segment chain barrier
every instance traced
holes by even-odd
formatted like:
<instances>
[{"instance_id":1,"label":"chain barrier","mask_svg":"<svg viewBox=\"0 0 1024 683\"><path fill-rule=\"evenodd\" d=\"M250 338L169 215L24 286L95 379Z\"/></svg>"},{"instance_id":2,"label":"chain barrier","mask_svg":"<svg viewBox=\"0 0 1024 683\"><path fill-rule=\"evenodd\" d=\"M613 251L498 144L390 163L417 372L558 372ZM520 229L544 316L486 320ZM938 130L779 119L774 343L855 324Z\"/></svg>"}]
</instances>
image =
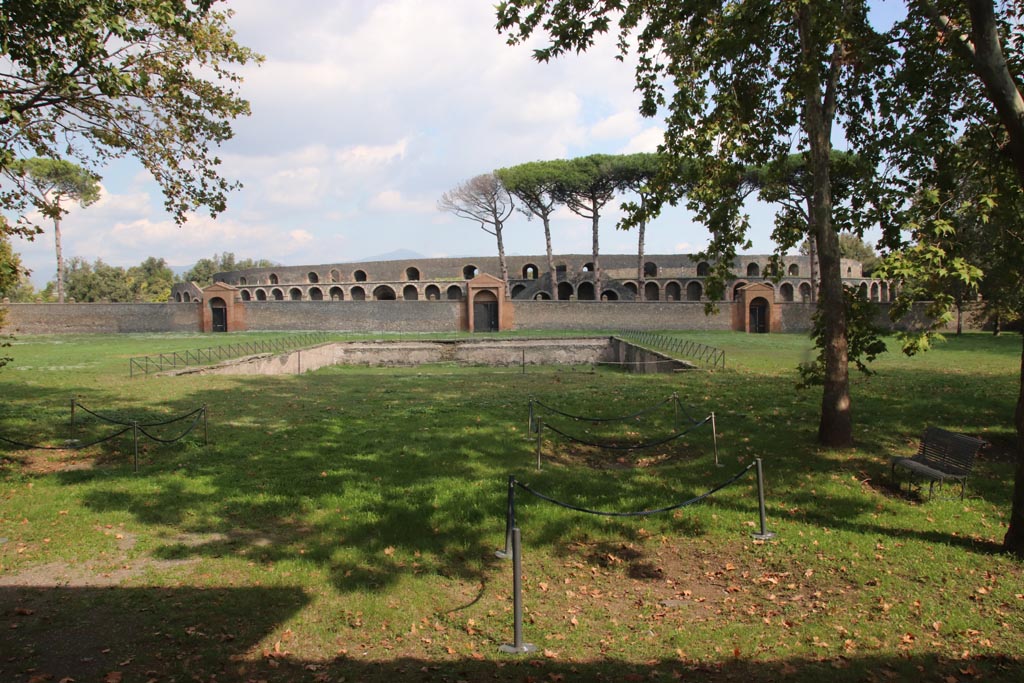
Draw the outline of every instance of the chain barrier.
<instances>
[{"instance_id":1,"label":"chain barrier","mask_svg":"<svg viewBox=\"0 0 1024 683\"><path fill-rule=\"evenodd\" d=\"M123 427L124 428L112 434L84 444L67 444L60 446L51 446L27 443L0 436L0 442L8 444L18 449L33 450L82 450L109 441L122 435L129 431L133 431L134 469L138 472L138 442L140 433L151 440L163 444L170 444L178 442L194 431L201 421L204 428L203 442L208 444L208 432L207 428L208 412L205 405L184 415L166 420L146 423L107 416L89 409L71 398L71 427L75 427L75 410L79 409L105 422ZM170 438L159 437L146 429L175 423L192 417L192 422L177 436Z\"/></svg>"},{"instance_id":2,"label":"chain barrier","mask_svg":"<svg viewBox=\"0 0 1024 683\"><path fill-rule=\"evenodd\" d=\"M503 559L511 559L513 564L513 642L500 645L499 651L509 654L521 654L534 651L537 647L523 640L521 574L522 568L521 530L516 522L515 507L515 489L519 488L539 499L565 509L586 514L609 517L641 517L674 511L697 503L739 480L751 470L756 468L758 500L760 520L760 532L752 534L753 538L763 541L776 537L774 533L767 531L762 462L759 457L753 462L728 479L701 494L682 502L655 509L622 512L596 510L558 500L535 490L527 484L517 481L514 476L509 475L507 498L505 548L496 552L496 556Z\"/></svg>"},{"instance_id":3,"label":"chain barrier","mask_svg":"<svg viewBox=\"0 0 1024 683\"><path fill-rule=\"evenodd\" d=\"M673 511L694 504L703 500L740 479L748 472L755 467L757 463L753 462L726 481L715 486L704 493L682 502L655 509L623 512L595 510L563 502L534 490L527 484L518 481L514 482L521 489L540 499L564 508L587 514L611 517L633 517L648 516Z\"/></svg>"},{"instance_id":4,"label":"chain barrier","mask_svg":"<svg viewBox=\"0 0 1024 683\"><path fill-rule=\"evenodd\" d=\"M656 447L669 443L686 435L694 429L708 423L712 419L710 415L708 417L683 431L676 432L665 438L654 441L631 444L603 443L591 442L566 433L546 423L540 423L546 428L573 442L587 446L610 450L628 451L639 450Z\"/></svg>"}]
</instances>

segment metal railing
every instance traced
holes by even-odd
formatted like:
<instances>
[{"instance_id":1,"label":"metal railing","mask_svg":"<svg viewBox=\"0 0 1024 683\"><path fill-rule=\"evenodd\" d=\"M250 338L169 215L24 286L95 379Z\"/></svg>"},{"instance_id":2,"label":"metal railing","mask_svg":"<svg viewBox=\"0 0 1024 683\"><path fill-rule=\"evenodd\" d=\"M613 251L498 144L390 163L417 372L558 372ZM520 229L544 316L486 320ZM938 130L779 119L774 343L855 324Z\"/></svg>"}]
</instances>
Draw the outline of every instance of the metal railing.
<instances>
[{"instance_id":1,"label":"metal railing","mask_svg":"<svg viewBox=\"0 0 1024 683\"><path fill-rule=\"evenodd\" d=\"M133 357L129 358L129 373L132 378L136 374L147 375L152 372L160 372L164 370L209 364L223 360L261 353L278 352L309 346L329 341L329 334L318 332L272 339L229 344L213 347Z\"/></svg>"},{"instance_id":2,"label":"metal railing","mask_svg":"<svg viewBox=\"0 0 1024 683\"><path fill-rule=\"evenodd\" d=\"M665 351L695 360L707 367L714 369L725 369L725 351L700 343L666 335L642 330L626 330L620 333L621 337L636 340L641 344L651 348Z\"/></svg>"}]
</instances>

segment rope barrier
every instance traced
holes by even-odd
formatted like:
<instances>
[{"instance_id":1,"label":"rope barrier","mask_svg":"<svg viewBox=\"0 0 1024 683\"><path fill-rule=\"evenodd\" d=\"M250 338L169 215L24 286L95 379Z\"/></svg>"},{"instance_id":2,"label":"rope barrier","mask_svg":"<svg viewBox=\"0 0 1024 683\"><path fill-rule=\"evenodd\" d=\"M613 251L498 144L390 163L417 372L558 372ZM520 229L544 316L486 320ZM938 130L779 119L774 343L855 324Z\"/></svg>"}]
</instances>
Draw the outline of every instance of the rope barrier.
<instances>
[{"instance_id":1,"label":"rope barrier","mask_svg":"<svg viewBox=\"0 0 1024 683\"><path fill-rule=\"evenodd\" d=\"M146 431L143 427L153 425L137 425L140 433L154 441L164 444L169 444L174 443L182 439L194 430L203 416L201 409L192 414L196 416L190 425L179 436L168 439L158 437Z\"/></svg>"},{"instance_id":2,"label":"rope barrier","mask_svg":"<svg viewBox=\"0 0 1024 683\"><path fill-rule=\"evenodd\" d=\"M531 397L530 402L549 411L561 416L580 421L595 422L603 422L624 421L637 418L654 411L674 400L678 401L678 397L674 394L661 402L648 407L630 415L600 418L574 415L550 406L536 399Z\"/></svg>"},{"instance_id":3,"label":"rope barrier","mask_svg":"<svg viewBox=\"0 0 1024 683\"><path fill-rule=\"evenodd\" d=\"M10 444L18 448L25 449L52 450L78 450L83 449L103 443L122 435L133 428L131 425L121 430L108 436L89 443L72 445L58 446L48 446L23 443L0 436L0 441Z\"/></svg>"},{"instance_id":4,"label":"rope barrier","mask_svg":"<svg viewBox=\"0 0 1024 683\"><path fill-rule=\"evenodd\" d=\"M726 481L699 495L683 502L660 508L640 511L623 512L594 510L563 502L533 490L528 484L516 481L518 487L538 498L564 508L588 514L612 517L631 517L646 516L663 513L689 506L705 499L711 495L735 482L756 466L756 462L749 465Z\"/></svg>"},{"instance_id":5,"label":"rope barrier","mask_svg":"<svg viewBox=\"0 0 1024 683\"><path fill-rule=\"evenodd\" d=\"M136 422L132 420L125 420L104 415L89 409L72 398L73 406L101 420L114 424L118 424L124 426L132 426ZM184 415L157 422L146 423L138 422L139 427L149 427L162 426L187 419L196 415L205 409L200 407Z\"/></svg>"},{"instance_id":6,"label":"rope barrier","mask_svg":"<svg viewBox=\"0 0 1024 683\"><path fill-rule=\"evenodd\" d=\"M711 421L710 415L700 422L683 431L675 433L663 439L636 444L625 444L603 443L591 442L566 433L544 422L544 428L548 429L576 443L584 445L603 449L629 451L656 447L669 443L686 435L692 430L705 424Z\"/></svg>"}]
</instances>

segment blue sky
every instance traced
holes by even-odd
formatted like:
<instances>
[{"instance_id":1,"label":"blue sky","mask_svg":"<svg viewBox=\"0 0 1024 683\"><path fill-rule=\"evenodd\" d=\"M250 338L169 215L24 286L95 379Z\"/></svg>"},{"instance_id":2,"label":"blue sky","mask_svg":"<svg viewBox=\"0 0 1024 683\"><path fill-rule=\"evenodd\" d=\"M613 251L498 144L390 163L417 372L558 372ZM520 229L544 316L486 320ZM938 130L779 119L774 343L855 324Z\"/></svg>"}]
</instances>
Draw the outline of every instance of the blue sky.
<instances>
[{"instance_id":1,"label":"blue sky","mask_svg":"<svg viewBox=\"0 0 1024 683\"><path fill-rule=\"evenodd\" d=\"M538 65L524 46L509 47L496 32L493 5L489 0L347 0L305 0L300 11L276 0L229 0L238 41L266 55L264 65L245 69L242 93L252 104L252 116L235 122L236 137L220 151L224 175L245 185L229 197L229 209L215 219L199 213L180 228L163 212L161 196L151 179L133 160L118 161L102 171L104 191L101 201L85 209L74 207L62 226L64 254L129 267L153 255L179 267L226 250L241 258L266 258L288 265L353 261L403 248L431 257L495 254L494 238L472 223L437 211L440 194L475 175L520 162L591 154L654 151L662 135L661 121L640 118L631 65L615 61L611 40L588 53ZM705 246L707 235L682 208L666 213L647 229L648 253L689 253ZM53 278L55 257L51 230L29 242L14 242L38 286ZM554 250L564 253L590 252L590 223L563 210L554 226ZM512 254L542 253L545 245L539 224L515 215L506 227L506 250ZM605 219L601 234L602 253L628 253L635 250L635 233L616 231L617 211ZM770 252L771 211L754 206L753 252Z\"/></svg>"}]
</instances>

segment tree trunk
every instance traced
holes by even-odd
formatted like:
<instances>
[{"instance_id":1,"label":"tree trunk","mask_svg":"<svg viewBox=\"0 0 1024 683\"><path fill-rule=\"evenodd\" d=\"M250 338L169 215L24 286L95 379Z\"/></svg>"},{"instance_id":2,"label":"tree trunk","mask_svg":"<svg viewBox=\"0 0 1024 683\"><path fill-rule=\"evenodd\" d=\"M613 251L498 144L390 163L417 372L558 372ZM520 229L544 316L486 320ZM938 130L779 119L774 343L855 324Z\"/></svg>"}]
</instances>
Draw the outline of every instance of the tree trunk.
<instances>
[{"instance_id":1,"label":"tree trunk","mask_svg":"<svg viewBox=\"0 0 1024 683\"><path fill-rule=\"evenodd\" d=\"M1020 556L1024 556L1024 345L1022 345L1020 379L1018 399L1016 405L1014 420L1017 439L1016 463L1011 511L1009 525L1003 544L1005 549Z\"/></svg>"},{"instance_id":2,"label":"tree trunk","mask_svg":"<svg viewBox=\"0 0 1024 683\"><path fill-rule=\"evenodd\" d=\"M502 223L499 221L495 226L495 233L497 244L502 281L506 288L506 298L508 295L507 287L508 285L508 271L504 247L502 231Z\"/></svg>"},{"instance_id":3,"label":"tree trunk","mask_svg":"<svg viewBox=\"0 0 1024 683\"><path fill-rule=\"evenodd\" d=\"M598 231L599 225L599 207L598 203L595 199L592 203L592 252L595 293L595 299L599 301L601 296L601 271L599 261L599 235Z\"/></svg>"},{"instance_id":4,"label":"tree trunk","mask_svg":"<svg viewBox=\"0 0 1024 683\"><path fill-rule=\"evenodd\" d=\"M818 298L819 282L819 274L818 253L816 239L813 233L809 235L810 280L811 290L810 302L816 302Z\"/></svg>"},{"instance_id":5,"label":"tree trunk","mask_svg":"<svg viewBox=\"0 0 1024 683\"><path fill-rule=\"evenodd\" d=\"M553 255L550 224L549 217L545 214L542 218L544 229L546 245L546 251L548 270L550 277L550 292L552 300L557 300L557 275Z\"/></svg>"},{"instance_id":6,"label":"tree trunk","mask_svg":"<svg viewBox=\"0 0 1024 683\"><path fill-rule=\"evenodd\" d=\"M812 195L809 210L809 232L816 238L821 276L821 294L818 308L824 327L823 353L825 362L825 372L818 439L821 444L832 447L846 447L852 445L852 423L849 387L846 307L843 289L839 238L832 225L833 204L830 175L831 130L836 108L835 95L842 54L838 47L834 47L831 67L823 88L818 60L817 36L815 32L813 8L807 4L800 4L797 17L803 61L807 66L804 82L803 125L809 143L809 161L812 179Z\"/></svg>"},{"instance_id":7,"label":"tree trunk","mask_svg":"<svg viewBox=\"0 0 1024 683\"><path fill-rule=\"evenodd\" d=\"M62 252L60 223L61 225L61 221L58 213L58 217L54 218L54 230L57 265L56 279L57 287L57 295L58 303L65 303L64 280L64 262ZM57 202L59 213L59 198Z\"/></svg>"},{"instance_id":8,"label":"tree trunk","mask_svg":"<svg viewBox=\"0 0 1024 683\"><path fill-rule=\"evenodd\" d=\"M641 221L638 227L638 267L637 271L638 291L638 300L643 300L643 295L645 287L645 273L644 266L645 244L645 222Z\"/></svg>"}]
</instances>

